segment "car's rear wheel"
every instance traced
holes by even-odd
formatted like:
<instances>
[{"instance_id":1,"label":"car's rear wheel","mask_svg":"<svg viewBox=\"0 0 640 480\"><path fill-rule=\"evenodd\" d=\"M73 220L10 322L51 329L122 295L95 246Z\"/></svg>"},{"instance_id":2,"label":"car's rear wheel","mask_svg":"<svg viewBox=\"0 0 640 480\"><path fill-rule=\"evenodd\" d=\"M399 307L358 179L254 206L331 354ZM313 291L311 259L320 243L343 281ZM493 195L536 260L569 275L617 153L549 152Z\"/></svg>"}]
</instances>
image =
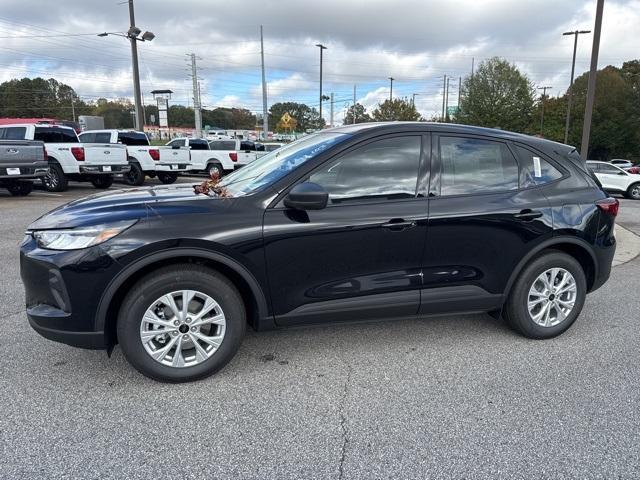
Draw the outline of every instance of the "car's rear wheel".
<instances>
[{"instance_id":1,"label":"car's rear wheel","mask_svg":"<svg viewBox=\"0 0 640 480\"><path fill-rule=\"evenodd\" d=\"M174 173L169 173L159 172L158 174L157 172L158 179L164 184L172 184L177 180L178 176L178 174Z\"/></svg>"},{"instance_id":2,"label":"car's rear wheel","mask_svg":"<svg viewBox=\"0 0 640 480\"><path fill-rule=\"evenodd\" d=\"M21 181L19 182L13 183L7 186L7 188L11 195L16 196L27 196L32 192L33 188L33 183L30 181Z\"/></svg>"},{"instance_id":3,"label":"car's rear wheel","mask_svg":"<svg viewBox=\"0 0 640 480\"><path fill-rule=\"evenodd\" d=\"M109 189L112 185L114 180L112 175L98 175L100 176L95 176L91 178L91 182L93 186L97 189Z\"/></svg>"},{"instance_id":4,"label":"car's rear wheel","mask_svg":"<svg viewBox=\"0 0 640 480\"><path fill-rule=\"evenodd\" d=\"M130 165L130 170L122 176L125 184L132 186L139 186L143 185L146 176L141 167L138 163L133 163L133 161Z\"/></svg>"},{"instance_id":5,"label":"car's rear wheel","mask_svg":"<svg viewBox=\"0 0 640 480\"><path fill-rule=\"evenodd\" d=\"M52 192L62 192L68 190L68 180L63 171L61 166L57 163L50 163L48 173L42 178L42 182L43 186L47 191Z\"/></svg>"},{"instance_id":6,"label":"car's rear wheel","mask_svg":"<svg viewBox=\"0 0 640 480\"><path fill-rule=\"evenodd\" d=\"M583 268L576 259L562 252L553 251L540 256L526 266L516 281L506 303L504 313L507 320L512 327L527 337L539 339L551 338L561 334L571 326L581 312L586 296L586 280Z\"/></svg>"},{"instance_id":7,"label":"car's rear wheel","mask_svg":"<svg viewBox=\"0 0 640 480\"><path fill-rule=\"evenodd\" d=\"M627 191L626 194L627 197L634 200L640 200L640 183L635 183L630 186Z\"/></svg>"},{"instance_id":8,"label":"car's rear wheel","mask_svg":"<svg viewBox=\"0 0 640 480\"><path fill-rule=\"evenodd\" d=\"M163 268L141 279L128 294L121 306L117 326L118 339L127 360L141 373L156 380L170 382L185 382L201 379L211 375L226 365L238 350L246 329L246 314L241 295L227 278L208 268L196 265L180 265Z\"/></svg>"}]
</instances>

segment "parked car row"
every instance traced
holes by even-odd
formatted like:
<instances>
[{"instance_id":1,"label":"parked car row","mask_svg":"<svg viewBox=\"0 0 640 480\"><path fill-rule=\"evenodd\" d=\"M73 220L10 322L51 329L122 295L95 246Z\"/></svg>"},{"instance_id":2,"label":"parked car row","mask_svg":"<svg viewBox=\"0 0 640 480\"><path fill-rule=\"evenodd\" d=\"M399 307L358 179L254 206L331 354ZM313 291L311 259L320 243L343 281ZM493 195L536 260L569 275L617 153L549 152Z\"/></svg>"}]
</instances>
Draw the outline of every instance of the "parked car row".
<instances>
[{"instance_id":1,"label":"parked car row","mask_svg":"<svg viewBox=\"0 0 640 480\"><path fill-rule=\"evenodd\" d=\"M177 138L162 146L152 146L146 134L138 131L114 129L88 130L78 135L74 129L66 125L35 123L0 125L0 139L3 143L0 158L3 164L0 174L0 187L8 188L13 195L26 195L33 189L33 180L40 180L46 190L54 192L66 191L70 180L91 182L97 189L108 189L113 183L115 175L122 175L125 183L134 186L141 186L147 177L157 178L164 184L174 183L180 174L217 173L222 176L250 163L261 156L280 147L279 143L262 144L238 139L214 140L187 138ZM39 168L13 165L28 163L41 163Z\"/></svg>"}]
</instances>

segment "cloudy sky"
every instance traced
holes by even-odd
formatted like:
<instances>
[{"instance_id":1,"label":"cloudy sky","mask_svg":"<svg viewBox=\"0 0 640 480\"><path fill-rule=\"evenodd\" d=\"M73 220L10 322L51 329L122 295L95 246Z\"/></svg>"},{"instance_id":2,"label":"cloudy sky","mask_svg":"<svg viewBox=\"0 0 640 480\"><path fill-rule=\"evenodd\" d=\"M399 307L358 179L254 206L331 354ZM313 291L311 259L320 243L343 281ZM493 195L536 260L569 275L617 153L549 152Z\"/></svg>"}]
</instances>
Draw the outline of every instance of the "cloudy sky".
<instances>
[{"instance_id":1,"label":"cloudy sky","mask_svg":"<svg viewBox=\"0 0 640 480\"><path fill-rule=\"evenodd\" d=\"M186 53L194 52L199 58L203 106L242 106L256 112L262 111L259 26L264 26L269 104L286 100L318 106L319 51L314 45L321 42L329 48L324 53L324 93L334 93L335 124L340 122L357 86L357 100L370 110L380 101L389 97L389 76L394 77L393 96L409 97L417 93L416 106L427 118L442 110L442 75L450 75L450 105L457 103L458 78L470 74L472 64L494 56L501 56L518 65L536 85L552 86L552 96L565 91L569 83L572 37L562 37L562 31L593 28L596 0L327 0L316 2L297 0L180 0L135 0L136 22L141 29L155 32L156 40L139 45L142 88L146 103L153 102L150 90L168 88L175 92L173 102L186 105L193 103ZM0 23L0 81L23 76L53 77L74 87L82 99L132 97L129 44L121 37L96 38L97 32L122 32L128 29L128 9L126 3L109 0L2 0ZM599 65L621 65L624 60L639 58L640 0L606 0ZM588 70L592 36L580 36L577 73ZM329 121L329 106L325 103L323 115ZM87 34L73 38L64 34Z\"/></svg>"}]
</instances>

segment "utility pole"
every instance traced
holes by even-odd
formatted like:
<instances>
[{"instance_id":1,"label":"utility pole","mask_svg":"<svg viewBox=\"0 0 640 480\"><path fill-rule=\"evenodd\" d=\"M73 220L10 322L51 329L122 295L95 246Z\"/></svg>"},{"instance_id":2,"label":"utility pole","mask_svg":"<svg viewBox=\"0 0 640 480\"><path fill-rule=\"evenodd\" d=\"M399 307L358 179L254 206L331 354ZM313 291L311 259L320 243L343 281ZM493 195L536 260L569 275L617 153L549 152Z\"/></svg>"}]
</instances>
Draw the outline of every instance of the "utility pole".
<instances>
[{"instance_id":1,"label":"utility pole","mask_svg":"<svg viewBox=\"0 0 640 480\"><path fill-rule=\"evenodd\" d=\"M135 36L129 35L129 39L131 44L134 91L135 121L135 126L136 130L143 131L144 125L142 107L139 68L138 64L137 41L138 41ZM135 28L135 17L133 0L128 0L129 13L130 19L130 32Z\"/></svg>"},{"instance_id":2,"label":"utility pole","mask_svg":"<svg viewBox=\"0 0 640 480\"><path fill-rule=\"evenodd\" d=\"M543 132L544 116L545 104L546 92L547 90L552 88L552 86L545 86L541 87L538 87L538 90L542 90L543 91L541 99L541 115L540 134L544 133Z\"/></svg>"},{"instance_id":3,"label":"utility pole","mask_svg":"<svg viewBox=\"0 0 640 480\"><path fill-rule=\"evenodd\" d=\"M353 92L353 122L351 123L355 124L356 122L356 86L354 83Z\"/></svg>"},{"instance_id":4,"label":"utility pole","mask_svg":"<svg viewBox=\"0 0 640 480\"><path fill-rule=\"evenodd\" d=\"M322 44L316 44L315 46L319 47L320 51L320 67L319 98L319 112L322 123L324 125L323 117L322 114L323 92L322 84L323 80L323 50L328 48Z\"/></svg>"},{"instance_id":5,"label":"utility pole","mask_svg":"<svg viewBox=\"0 0 640 480\"><path fill-rule=\"evenodd\" d=\"M415 97L419 95L419 93L413 93L412 96L412 106L416 107L415 106Z\"/></svg>"},{"instance_id":6,"label":"utility pole","mask_svg":"<svg viewBox=\"0 0 640 480\"><path fill-rule=\"evenodd\" d=\"M330 97L330 127L332 128L334 124L334 94L335 93L331 92Z\"/></svg>"},{"instance_id":7,"label":"utility pole","mask_svg":"<svg viewBox=\"0 0 640 480\"><path fill-rule=\"evenodd\" d=\"M582 140L581 153L582 158L586 160L588 156L589 145L591 124L595 97L596 80L602 21L603 14L604 0L598 0L597 4L593 43L592 51L590 72L588 82L587 96L585 109Z\"/></svg>"},{"instance_id":8,"label":"utility pole","mask_svg":"<svg viewBox=\"0 0 640 480\"><path fill-rule=\"evenodd\" d=\"M263 27L264 26L260 25L260 32L261 54L262 83L263 110L263 139L267 141L268 135L268 116L267 97L266 76L265 71L264 52L263 31Z\"/></svg>"},{"instance_id":9,"label":"utility pole","mask_svg":"<svg viewBox=\"0 0 640 480\"><path fill-rule=\"evenodd\" d=\"M72 116L74 122L76 121L75 108L74 99L72 96L71 100Z\"/></svg>"},{"instance_id":10,"label":"utility pole","mask_svg":"<svg viewBox=\"0 0 640 480\"><path fill-rule=\"evenodd\" d=\"M592 32L589 30L584 30L582 31L576 30L572 32L567 32L563 33L563 36L567 36L574 35L574 43L572 64L571 73L570 83L568 93L567 111L566 120L564 142L566 145L568 142L568 140L570 125L572 102L574 77L578 38L579 34L587 34Z\"/></svg>"},{"instance_id":11,"label":"utility pole","mask_svg":"<svg viewBox=\"0 0 640 480\"><path fill-rule=\"evenodd\" d=\"M458 99L457 103L458 109L459 111L460 105L461 95L461 91L462 77L459 77L458 92Z\"/></svg>"},{"instance_id":12,"label":"utility pole","mask_svg":"<svg viewBox=\"0 0 640 480\"><path fill-rule=\"evenodd\" d=\"M442 112L441 121L444 122L445 120L445 112L446 92L447 80L447 76L445 73L443 80L443 95Z\"/></svg>"},{"instance_id":13,"label":"utility pole","mask_svg":"<svg viewBox=\"0 0 640 480\"><path fill-rule=\"evenodd\" d=\"M394 78L392 77L388 77L390 81L390 102L393 98L393 84Z\"/></svg>"},{"instance_id":14,"label":"utility pole","mask_svg":"<svg viewBox=\"0 0 640 480\"><path fill-rule=\"evenodd\" d=\"M196 59L196 55L193 53L190 54L191 62L191 67L192 73L191 73L193 84L193 102L195 122L195 138L202 138L202 128L201 107L200 103L198 81Z\"/></svg>"},{"instance_id":15,"label":"utility pole","mask_svg":"<svg viewBox=\"0 0 640 480\"><path fill-rule=\"evenodd\" d=\"M448 116L449 118L448 111L449 99L449 95L450 77L447 77L445 95L445 122L448 121Z\"/></svg>"}]
</instances>

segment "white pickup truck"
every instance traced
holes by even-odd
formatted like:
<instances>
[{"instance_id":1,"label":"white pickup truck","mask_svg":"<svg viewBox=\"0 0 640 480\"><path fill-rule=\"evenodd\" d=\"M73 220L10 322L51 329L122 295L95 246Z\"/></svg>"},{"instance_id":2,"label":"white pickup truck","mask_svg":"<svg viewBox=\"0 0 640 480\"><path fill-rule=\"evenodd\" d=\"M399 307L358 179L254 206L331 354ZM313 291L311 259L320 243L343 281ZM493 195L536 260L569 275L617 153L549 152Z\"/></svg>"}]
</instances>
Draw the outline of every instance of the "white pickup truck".
<instances>
[{"instance_id":1,"label":"white pickup truck","mask_svg":"<svg viewBox=\"0 0 640 480\"><path fill-rule=\"evenodd\" d=\"M195 173L206 173L211 174L216 172L221 176L251 162L257 158L256 146L253 142L237 139L225 139L209 141L204 139L184 138L177 138L166 144L174 148L189 147L191 151L191 171Z\"/></svg>"},{"instance_id":2,"label":"white pickup truck","mask_svg":"<svg viewBox=\"0 0 640 480\"><path fill-rule=\"evenodd\" d=\"M148 137L144 132L132 130L108 129L100 130L86 130L78 136L83 143L116 143L126 145L130 171L123 175L124 182L130 185L139 186L144 183L146 176L153 178L157 176L160 181L165 184L174 183L180 173L187 172L191 167L190 151L186 148L175 148L151 146Z\"/></svg>"},{"instance_id":3,"label":"white pickup truck","mask_svg":"<svg viewBox=\"0 0 640 480\"><path fill-rule=\"evenodd\" d=\"M33 124L13 124L0 126L0 137L7 139L36 140L43 141L48 154L49 173L42 179L43 186L49 191L59 192L67 190L69 180L84 181L90 181L97 189L107 189L113 184L113 174L129 172L126 149L123 145L106 144L80 144L74 128L61 125L39 124Z\"/></svg>"}]
</instances>

